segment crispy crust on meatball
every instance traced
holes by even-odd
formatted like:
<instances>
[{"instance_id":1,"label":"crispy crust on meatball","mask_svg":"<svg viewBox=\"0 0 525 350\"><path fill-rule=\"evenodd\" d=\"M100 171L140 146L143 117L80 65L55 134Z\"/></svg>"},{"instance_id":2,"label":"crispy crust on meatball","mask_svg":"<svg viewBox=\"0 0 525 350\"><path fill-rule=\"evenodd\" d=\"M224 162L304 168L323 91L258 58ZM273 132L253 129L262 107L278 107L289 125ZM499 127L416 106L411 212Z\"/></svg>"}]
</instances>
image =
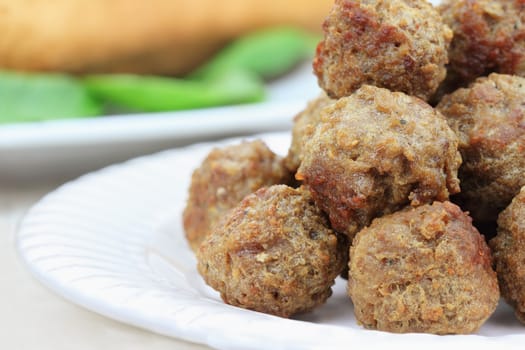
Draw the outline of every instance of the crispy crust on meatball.
<instances>
[{"instance_id":1,"label":"crispy crust on meatball","mask_svg":"<svg viewBox=\"0 0 525 350\"><path fill-rule=\"evenodd\" d=\"M196 251L201 242L211 229L229 210L235 206L247 195L262 187L289 182L291 176L284 166L282 158L270 150L265 143L259 140L249 142L245 141L239 144L213 149L198 168L193 173L189 193L189 197L183 215L183 221L186 237L192 249Z\"/></svg>"},{"instance_id":2,"label":"crispy crust on meatball","mask_svg":"<svg viewBox=\"0 0 525 350\"><path fill-rule=\"evenodd\" d=\"M408 204L419 205L437 200L447 200L450 194L460 191L456 172L462 160L457 149L458 139L441 115L422 100L397 92L365 85L349 97L343 98L322 110L321 120L312 136L304 145L303 160L296 176L311 192L318 206L328 214L333 228L348 235L350 240L358 230L367 225L375 217L396 211Z\"/></svg>"},{"instance_id":3,"label":"crispy crust on meatball","mask_svg":"<svg viewBox=\"0 0 525 350\"><path fill-rule=\"evenodd\" d=\"M478 77L495 72L525 76L525 2L521 0L445 0L439 9L445 23L452 28L454 35L449 51L450 69L468 84Z\"/></svg>"},{"instance_id":4,"label":"crispy crust on meatball","mask_svg":"<svg viewBox=\"0 0 525 350\"><path fill-rule=\"evenodd\" d=\"M374 220L372 224L357 234L350 250L349 294L354 304L356 319L367 328L399 333L418 332L441 334L473 333L488 319L496 308L499 298L497 278L491 267L491 255L485 240L471 224L471 219L457 206L449 202L436 202L432 204L403 210Z\"/></svg>"},{"instance_id":5,"label":"crispy crust on meatball","mask_svg":"<svg viewBox=\"0 0 525 350\"><path fill-rule=\"evenodd\" d=\"M309 102L306 108L294 117L294 121L292 129L292 141L287 155L285 159L285 164L290 171L290 172L295 173L299 167L302 157L303 142L313 135L315 128L320 119L320 113L323 108L335 102L335 100L331 99L324 93L323 93L315 99Z\"/></svg>"},{"instance_id":6,"label":"crispy crust on meatball","mask_svg":"<svg viewBox=\"0 0 525 350\"><path fill-rule=\"evenodd\" d=\"M525 152L525 78L494 73L487 77L477 79L470 87L460 89L442 99L437 108L447 119L449 124L459 137L459 149L463 158L463 163L459 170L459 177L461 181L461 192L458 196L458 201L464 210L468 210L476 222L486 222L495 221L498 215L511 201L525 183Z\"/></svg>"},{"instance_id":7,"label":"crispy crust on meatball","mask_svg":"<svg viewBox=\"0 0 525 350\"><path fill-rule=\"evenodd\" d=\"M498 235L489 242L492 250L502 295L509 304L514 307L516 316L521 322L525 324L525 186L511 203L498 217Z\"/></svg>"},{"instance_id":8,"label":"crispy crust on meatball","mask_svg":"<svg viewBox=\"0 0 525 350\"><path fill-rule=\"evenodd\" d=\"M436 90L446 74L445 65L448 61L447 49L452 38L452 31L443 22L438 12L426 0L336 0L334 5L323 25L324 38L318 46L313 66L320 85L332 99L347 96L364 84L374 85L396 91L401 91L427 100Z\"/></svg>"},{"instance_id":9,"label":"crispy crust on meatball","mask_svg":"<svg viewBox=\"0 0 525 350\"><path fill-rule=\"evenodd\" d=\"M345 264L348 249L344 238L337 236L329 227L327 220L313 202L308 193L301 189L296 189L283 185L276 185L268 188L262 188L242 200L203 242L197 254L199 271L209 285L219 291L223 300L229 304L253 310L285 317L310 310L324 303L331 294L331 286Z\"/></svg>"}]
</instances>

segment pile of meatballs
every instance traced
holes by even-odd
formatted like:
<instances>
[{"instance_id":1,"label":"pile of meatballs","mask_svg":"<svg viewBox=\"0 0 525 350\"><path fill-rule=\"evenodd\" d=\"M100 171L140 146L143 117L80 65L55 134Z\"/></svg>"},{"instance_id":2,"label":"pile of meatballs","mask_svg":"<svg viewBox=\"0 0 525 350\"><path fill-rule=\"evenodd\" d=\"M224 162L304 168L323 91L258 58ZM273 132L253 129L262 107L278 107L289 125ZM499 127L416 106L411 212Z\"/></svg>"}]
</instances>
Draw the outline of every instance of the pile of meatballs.
<instances>
[{"instance_id":1,"label":"pile of meatballs","mask_svg":"<svg viewBox=\"0 0 525 350\"><path fill-rule=\"evenodd\" d=\"M525 324L525 77L525 2L521 0L446 0L437 8L424 0L336 0L323 25L324 37L318 45L312 67L323 93L294 118L291 147L285 157L278 156L259 140L213 149L193 174L183 220L187 240L197 257L198 270L208 285L219 291L225 303L286 318L311 310L326 302L337 276L346 278L356 320L365 328L402 333L464 334L475 332L493 313L501 296L514 308L516 317Z\"/></svg>"}]
</instances>

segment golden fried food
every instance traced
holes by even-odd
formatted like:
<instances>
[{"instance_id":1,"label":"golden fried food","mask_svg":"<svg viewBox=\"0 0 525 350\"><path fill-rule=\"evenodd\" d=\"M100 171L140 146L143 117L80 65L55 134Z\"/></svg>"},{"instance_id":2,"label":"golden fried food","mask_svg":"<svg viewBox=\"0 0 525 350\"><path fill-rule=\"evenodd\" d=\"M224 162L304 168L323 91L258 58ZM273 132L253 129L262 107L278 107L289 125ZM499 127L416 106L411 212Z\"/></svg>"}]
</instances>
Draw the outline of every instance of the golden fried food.
<instances>
[{"instance_id":1,"label":"golden fried food","mask_svg":"<svg viewBox=\"0 0 525 350\"><path fill-rule=\"evenodd\" d=\"M261 140L255 140L212 150L197 169L193 173L189 193L189 197L183 213L183 223L187 239L192 249L196 251L202 241L209 233L213 227L229 210L235 206L247 195L262 187L288 182L291 176L283 165L282 158L273 153Z\"/></svg>"},{"instance_id":2,"label":"golden fried food","mask_svg":"<svg viewBox=\"0 0 525 350\"><path fill-rule=\"evenodd\" d=\"M492 249L497 274L502 295L507 302L514 308L516 317L525 325L525 187L523 187L518 195L513 199L511 203L498 217L498 235L489 242Z\"/></svg>"},{"instance_id":3,"label":"golden fried food","mask_svg":"<svg viewBox=\"0 0 525 350\"><path fill-rule=\"evenodd\" d=\"M349 294L353 302L357 321L367 328L399 333L420 332L439 334L455 334L475 332L495 310L499 299L499 292L496 274L492 269L490 251L484 239L472 225L470 217L457 206L449 202L435 202L431 204L407 209L374 220L371 225L358 233L353 242L350 252Z\"/></svg>"},{"instance_id":4,"label":"golden fried food","mask_svg":"<svg viewBox=\"0 0 525 350\"><path fill-rule=\"evenodd\" d=\"M7 69L38 71L58 71L78 73L93 72L130 72L154 74L182 74L188 72L202 63L213 53L228 41L246 32L273 25L297 25L317 31L331 4L331 0L315 0L306 2L297 0L282 1L270 0L228 0L224 1L204 0L183 1L177 0L130 1L120 0L60 0L51 2L43 0L0 0L0 67Z\"/></svg>"},{"instance_id":5,"label":"golden fried food","mask_svg":"<svg viewBox=\"0 0 525 350\"><path fill-rule=\"evenodd\" d=\"M475 222L479 223L495 221L499 213L507 206L525 183L525 159L524 155L525 143L525 78L494 73L486 77L477 79L470 87L460 89L442 99L437 108L447 119L449 124L459 137L459 147L463 160L458 175L461 181L461 192L458 196L458 201L464 210L469 211Z\"/></svg>"},{"instance_id":6,"label":"golden fried food","mask_svg":"<svg viewBox=\"0 0 525 350\"><path fill-rule=\"evenodd\" d=\"M525 72L525 3L520 0L444 0L439 9L445 23L452 28L454 35L449 52L450 70L459 76L465 86L478 77L494 72L524 76Z\"/></svg>"},{"instance_id":7,"label":"golden fried food","mask_svg":"<svg viewBox=\"0 0 525 350\"><path fill-rule=\"evenodd\" d=\"M443 22L438 12L426 0L336 0L323 26L325 36L323 41L319 44L313 66L320 85L332 99L347 96L364 84L374 85L417 96L426 100L430 98L446 75L445 65L448 61L447 50L452 37L452 31Z\"/></svg>"},{"instance_id":8,"label":"golden fried food","mask_svg":"<svg viewBox=\"0 0 525 350\"><path fill-rule=\"evenodd\" d=\"M323 108L335 102L335 100L331 99L323 92L319 97L309 102L306 108L294 117L292 131L292 141L285 160L285 164L292 173L296 172L300 164L302 157L303 144L313 133L317 124L320 120L320 113Z\"/></svg>"},{"instance_id":9,"label":"golden fried food","mask_svg":"<svg viewBox=\"0 0 525 350\"><path fill-rule=\"evenodd\" d=\"M197 254L198 270L209 285L219 291L223 300L229 304L253 310L285 317L310 310L324 303L331 294L331 287L346 261L347 246L344 238L339 237L329 228L327 220L315 205L307 192L282 185L276 185L268 188L262 188L242 200L203 242Z\"/></svg>"},{"instance_id":10,"label":"golden fried food","mask_svg":"<svg viewBox=\"0 0 525 350\"><path fill-rule=\"evenodd\" d=\"M322 110L321 119L314 133L304 144L303 159L296 175L311 192L318 206L328 214L333 228L337 231L346 233L351 239L358 230L370 223L373 218L398 210L408 204L416 206L438 200L445 200L452 194L460 191L456 172L462 160L457 149L458 140L440 113L418 98L376 87L365 85L349 97L343 98Z\"/></svg>"}]
</instances>

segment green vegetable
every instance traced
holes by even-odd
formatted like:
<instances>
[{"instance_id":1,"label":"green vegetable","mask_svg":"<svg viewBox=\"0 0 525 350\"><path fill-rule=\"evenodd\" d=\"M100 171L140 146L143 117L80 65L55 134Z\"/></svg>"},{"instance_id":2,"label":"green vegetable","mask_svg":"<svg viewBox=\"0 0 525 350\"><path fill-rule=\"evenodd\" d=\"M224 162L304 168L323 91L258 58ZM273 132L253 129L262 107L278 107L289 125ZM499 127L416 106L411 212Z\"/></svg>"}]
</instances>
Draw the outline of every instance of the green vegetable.
<instances>
[{"instance_id":1,"label":"green vegetable","mask_svg":"<svg viewBox=\"0 0 525 350\"><path fill-rule=\"evenodd\" d=\"M84 82L90 92L95 96L118 106L144 111L162 111L198 108L261 101L264 97L264 85L262 79L275 77L288 71L301 60L312 55L318 38L298 29L290 28L273 28L254 33L239 39L223 50L207 64L186 79L176 79L163 77L128 75L96 75L85 77Z\"/></svg>"},{"instance_id":2,"label":"green vegetable","mask_svg":"<svg viewBox=\"0 0 525 350\"><path fill-rule=\"evenodd\" d=\"M104 105L112 105L117 108L145 111L164 111L199 108L262 101L265 95L263 79L269 79L284 74L305 58L312 56L318 38L299 29L282 27L259 31L241 38L228 46L209 62L185 79L179 79L164 77L129 75L91 75L80 80L61 74L28 74L0 71L0 123L30 121L101 115Z\"/></svg>"},{"instance_id":3,"label":"green vegetable","mask_svg":"<svg viewBox=\"0 0 525 350\"><path fill-rule=\"evenodd\" d=\"M93 95L118 105L137 110L146 111L162 111L188 109L261 101L264 97L264 86L260 79L249 72L239 71L233 71L209 81L196 81L150 76L124 75L94 75L84 78L84 84Z\"/></svg>"},{"instance_id":4,"label":"green vegetable","mask_svg":"<svg viewBox=\"0 0 525 350\"><path fill-rule=\"evenodd\" d=\"M220 52L210 61L190 76L195 79L209 79L228 71L237 70L243 70L250 71L266 79L274 78L287 72L303 59L312 57L319 37L299 29L287 27L279 27L258 31L247 35L235 41Z\"/></svg>"},{"instance_id":5,"label":"green vegetable","mask_svg":"<svg viewBox=\"0 0 525 350\"><path fill-rule=\"evenodd\" d=\"M0 123L35 121L100 115L102 111L102 104L90 96L83 85L73 78L59 74L27 74L4 71L0 71Z\"/></svg>"}]
</instances>

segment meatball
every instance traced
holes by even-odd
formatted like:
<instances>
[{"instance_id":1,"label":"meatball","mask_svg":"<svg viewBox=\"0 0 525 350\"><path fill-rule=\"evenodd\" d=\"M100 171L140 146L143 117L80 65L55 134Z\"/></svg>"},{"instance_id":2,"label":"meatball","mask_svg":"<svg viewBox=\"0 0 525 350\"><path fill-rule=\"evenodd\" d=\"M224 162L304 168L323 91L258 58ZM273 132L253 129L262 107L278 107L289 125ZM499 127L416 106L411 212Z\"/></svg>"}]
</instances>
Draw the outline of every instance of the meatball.
<instances>
[{"instance_id":1,"label":"meatball","mask_svg":"<svg viewBox=\"0 0 525 350\"><path fill-rule=\"evenodd\" d=\"M449 58L450 62L449 69L460 77L467 85L478 77L494 72L519 75L525 75L525 3L521 0L445 0L439 9L445 23L452 28L454 35L449 51Z\"/></svg>"},{"instance_id":2,"label":"meatball","mask_svg":"<svg viewBox=\"0 0 525 350\"><path fill-rule=\"evenodd\" d=\"M337 231L346 233L350 239L360 229L369 224L373 218L398 210L408 204L416 206L438 200L447 200L450 194L460 191L456 172L462 160L457 149L458 140L442 116L422 100L402 93L365 85L349 97L343 98L322 110L320 120L313 135L304 143L303 160L296 176L311 192L318 206L328 214L333 228Z\"/></svg>"},{"instance_id":3,"label":"meatball","mask_svg":"<svg viewBox=\"0 0 525 350\"><path fill-rule=\"evenodd\" d=\"M302 156L302 150L304 141L310 137L320 119L320 113L323 108L336 101L330 99L324 92L317 98L309 102L305 110L304 110L295 116L292 131L292 141L286 158L285 159L285 164L292 173L296 172L300 164Z\"/></svg>"},{"instance_id":4,"label":"meatball","mask_svg":"<svg viewBox=\"0 0 525 350\"><path fill-rule=\"evenodd\" d=\"M492 250L502 295L509 304L513 306L515 310L515 314L520 321L525 324L525 187L523 187L518 195L513 199L511 203L498 217L498 235L489 242Z\"/></svg>"},{"instance_id":5,"label":"meatball","mask_svg":"<svg viewBox=\"0 0 525 350\"><path fill-rule=\"evenodd\" d=\"M301 189L296 189L283 185L277 185L266 188L262 188L242 200L203 242L197 254L199 271L209 285L219 291L223 300L229 304L284 317L288 317L297 313L308 311L325 302L332 292L331 288L337 275L341 272L345 264L348 248L344 238L339 237L329 228L328 221L314 204L308 193Z\"/></svg>"},{"instance_id":6,"label":"meatball","mask_svg":"<svg viewBox=\"0 0 525 350\"><path fill-rule=\"evenodd\" d=\"M350 269L348 285L348 292L354 304L354 310L357 321L367 328L399 333L420 332L440 334L474 333L495 310L499 299L499 292L496 274L492 269L490 251L484 239L472 225L470 217L457 206L449 202L435 202L415 208L409 208L374 220L371 225L357 234L350 249Z\"/></svg>"},{"instance_id":7,"label":"meatball","mask_svg":"<svg viewBox=\"0 0 525 350\"><path fill-rule=\"evenodd\" d=\"M225 214L229 210L235 206L247 195L262 187L288 182L291 176L284 166L282 158L273 153L261 140L255 140L212 150L197 169L193 173L189 193L189 197L183 213L183 223L187 240L194 252L211 229Z\"/></svg>"},{"instance_id":8,"label":"meatball","mask_svg":"<svg viewBox=\"0 0 525 350\"><path fill-rule=\"evenodd\" d=\"M525 159L524 155L525 145L525 78L492 73L489 77L479 78L468 88L460 89L442 99L437 108L447 119L449 124L459 137L459 149L463 158L463 163L459 170L459 177L461 181L461 191L457 199L464 210L468 210L476 223L495 222L498 214L502 211L525 184Z\"/></svg>"},{"instance_id":9,"label":"meatball","mask_svg":"<svg viewBox=\"0 0 525 350\"><path fill-rule=\"evenodd\" d=\"M336 0L334 5L323 25L324 39L319 43L313 65L320 85L332 99L347 96L364 84L373 85L407 93L426 100L431 97L445 77L448 60L447 52L452 36L452 31L443 22L438 12L426 0Z\"/></svg>"}]
</instances>

